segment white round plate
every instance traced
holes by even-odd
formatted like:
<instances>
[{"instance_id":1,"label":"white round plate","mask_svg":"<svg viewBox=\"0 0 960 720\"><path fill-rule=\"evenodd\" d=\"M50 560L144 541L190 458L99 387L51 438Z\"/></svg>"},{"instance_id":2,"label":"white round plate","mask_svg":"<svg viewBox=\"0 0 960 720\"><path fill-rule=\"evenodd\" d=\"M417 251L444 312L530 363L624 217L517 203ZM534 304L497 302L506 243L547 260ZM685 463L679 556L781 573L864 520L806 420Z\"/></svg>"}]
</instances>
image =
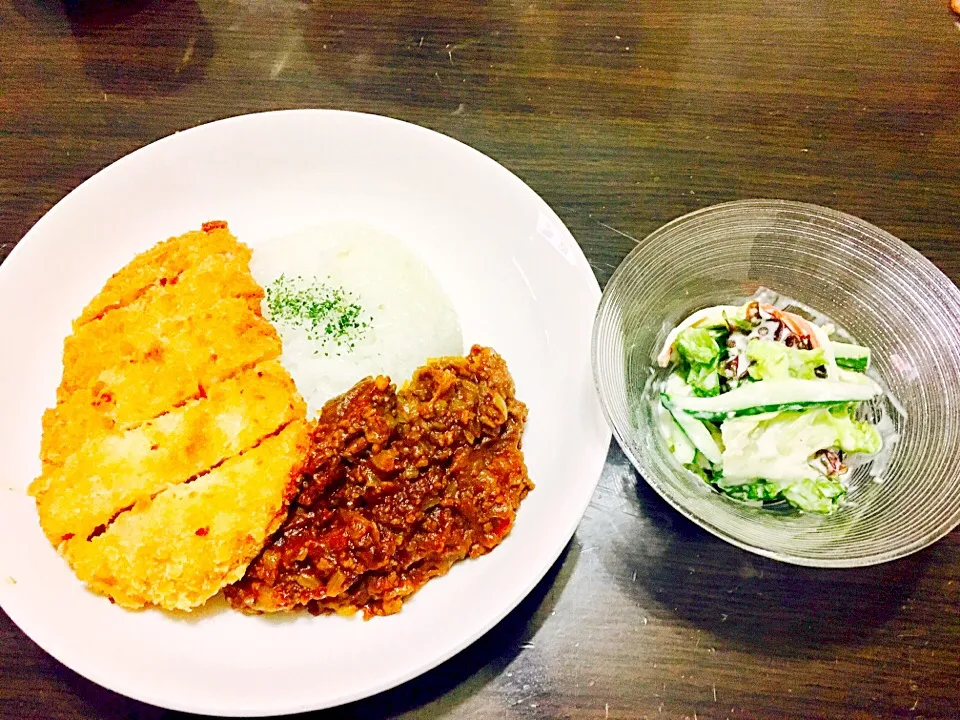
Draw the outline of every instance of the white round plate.
<instances>
[{"instance_id":1,"label":"white round plate","mask_svg":"<svg viewBox=\"0 0 960 720\"><path fill-rule=\"evenodd\" d=\"M235 117L178 133L132 153L85 182L54 207L28 233L0 268L0 396L4 405L0 420L0 605L25 633L61 662L100 685L154 705L192 712L236 716L292 713L337 705L382 691L425 672L470 644L504 617L540 580L571 538L598 480L610 439L593 386L589 353L592 322L601 292L577 243L553 211L517 177L477 151L432 131L382 117L323 110L296 110ZM62 343L72 320L115 270L161 239L193 229L212 219L225 219L239 239L253 246L301 227L332 221L358 221L390 233L404 242L429 265L459 310L466 343L490 345L505 357L530 412L523 447L535 489L522 504L513 532L491 555L459 564L413 597L398 615L366 621L331 616L246 617L216 601L187 617L157 611L127 612L84 589L42 534L26 486L37 473L42 410L53 404L61 372Z\"/></svg>"}]
</instances>

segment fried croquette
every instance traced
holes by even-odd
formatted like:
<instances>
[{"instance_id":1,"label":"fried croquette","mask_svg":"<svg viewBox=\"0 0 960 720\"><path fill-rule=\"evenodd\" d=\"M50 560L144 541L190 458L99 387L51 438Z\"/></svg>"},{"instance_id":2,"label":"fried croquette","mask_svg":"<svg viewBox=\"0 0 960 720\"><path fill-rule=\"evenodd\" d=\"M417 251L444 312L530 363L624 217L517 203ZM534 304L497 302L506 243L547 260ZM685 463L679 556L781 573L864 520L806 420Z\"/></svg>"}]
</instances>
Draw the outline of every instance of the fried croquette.
<instances>
[{"instance_id":1,"label":"fried croquette","mask_svg":"<svg viewBox=\"0 0 960 720\"><path fill-rule=\"evenodd\" d=\"M191 609L239 576L284 514L305 452L306 407L287 371L277 361L281 351L280 337L259 311L263 292L248 270L251 251L232 236L225 223L217 222L158 244L115 274L74 323L74 331L64 344L64 371L55 406L43 415L42 472L31 486L44 532L89 586L125 606Z\"/></svg>"}]
</instances>

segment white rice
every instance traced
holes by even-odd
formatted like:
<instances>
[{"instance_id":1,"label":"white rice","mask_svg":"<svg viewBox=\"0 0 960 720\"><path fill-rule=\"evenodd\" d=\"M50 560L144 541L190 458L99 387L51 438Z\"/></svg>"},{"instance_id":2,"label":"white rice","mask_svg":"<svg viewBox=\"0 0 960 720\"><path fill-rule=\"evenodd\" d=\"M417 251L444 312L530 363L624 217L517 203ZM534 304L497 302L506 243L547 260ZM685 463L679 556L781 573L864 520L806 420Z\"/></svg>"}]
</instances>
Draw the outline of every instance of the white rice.
<instances>
[{"instance_id":1,"label":"white rice","mask_svg":"<svg viewBox=\"0 0 960 720\"><path fill-rule=\"evenodd\" d=\"M306 228L254 247L251 270L258 283L268 289L280 275L310 283L319 281L346 290L372 321L350 349L349 345L323 344L303 326L274 321L284 345L281 360L290 373L313 414L327 401L367 376L387 375L399 386L430 357L464 354L464 345L457 312L427 267L398 240L367 226L338 224ZM270 318L265 298L264 314Z\"/></svg>"}]
</instances>

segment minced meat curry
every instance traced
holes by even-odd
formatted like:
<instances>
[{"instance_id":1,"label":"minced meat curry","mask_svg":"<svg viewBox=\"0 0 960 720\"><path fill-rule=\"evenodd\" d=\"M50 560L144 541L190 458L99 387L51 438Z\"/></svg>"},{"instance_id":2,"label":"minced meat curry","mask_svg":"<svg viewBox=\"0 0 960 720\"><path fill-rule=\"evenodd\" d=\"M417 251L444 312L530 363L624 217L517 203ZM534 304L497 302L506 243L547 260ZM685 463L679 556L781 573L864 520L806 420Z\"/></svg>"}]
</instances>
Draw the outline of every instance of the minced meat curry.
<instances>
[{"instance_id":1,"label":"minced meat curry","mask_svg":"<svg viewBox=\"0 0 960 720\"><path fill-rule=\"evenodd\" d=\"M502 358L491 349L474 347L468 356L435 360L416 371L412 380L398 393L386 377L368 378L325 405L316 426L300 492L287 519L238 583L225 589L231 605L247 612L271 612L304 607L314 614L337 612L349 614L362 610L366 618L398 612L404 600L432 578L445 574L456 561L489 553L510 531L520 502L532 488L520 448L527 407L515 398L513 381Z\"/></svg>"}]
</instances>

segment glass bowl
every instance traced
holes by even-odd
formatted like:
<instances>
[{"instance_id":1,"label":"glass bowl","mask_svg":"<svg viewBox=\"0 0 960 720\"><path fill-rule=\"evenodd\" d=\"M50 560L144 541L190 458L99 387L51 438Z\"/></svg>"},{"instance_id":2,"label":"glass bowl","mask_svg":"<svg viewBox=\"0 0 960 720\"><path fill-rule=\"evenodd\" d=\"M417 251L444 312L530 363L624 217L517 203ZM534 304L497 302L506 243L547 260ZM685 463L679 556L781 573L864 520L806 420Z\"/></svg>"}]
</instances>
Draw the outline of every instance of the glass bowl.
<instances>
[{"instance_id":1,"label":"glass bowl","mask_svg":"<svg viewBox=\"0 0 960 720\"><path fill-rule=\"evenodd\" d=\"M777 200L747 200L717 205L678 218L649 235L625 258L606 286L595 321L593 339L593 370L604 411L618 441L641 476L671 505L706 530L741 548L782 561L820 567L856 567L894 560L931 544L960 524L960 290L930 262L899 239L855 217L813 205ZM759 508L725 497L682 467L665 446L657 426L653 403L654 358L670 329L695 310L712 305L743 302L767 287L829 317L841 331L872 349L872 375L889 390L889 398L874 410L888 417L886 453L853 472L846 503L831 515L807 514L784 508Z\"/></svg>"}]
</instances>

